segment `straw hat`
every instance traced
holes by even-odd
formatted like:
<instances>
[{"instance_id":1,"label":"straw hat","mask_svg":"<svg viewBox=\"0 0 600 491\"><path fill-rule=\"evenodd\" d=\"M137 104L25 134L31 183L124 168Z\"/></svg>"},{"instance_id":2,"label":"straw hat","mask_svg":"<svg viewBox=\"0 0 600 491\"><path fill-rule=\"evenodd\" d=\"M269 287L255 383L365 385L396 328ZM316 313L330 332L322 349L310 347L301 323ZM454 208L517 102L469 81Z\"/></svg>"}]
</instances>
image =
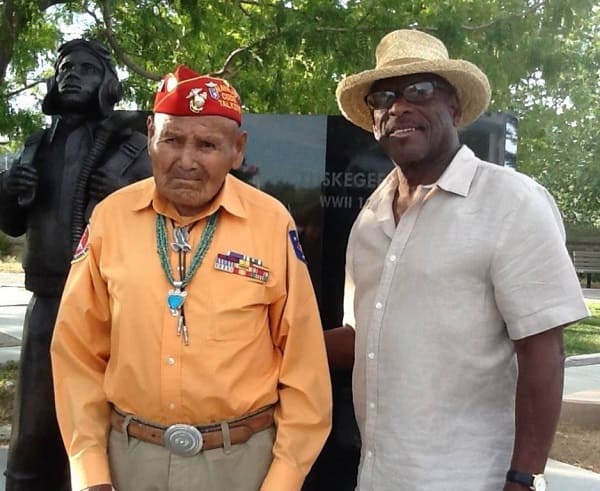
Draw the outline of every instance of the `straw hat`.
<instances>
[{"instance_id":1,"label":"straw hat","mask_svg":"<svg viewBox=\"0 0 600 491\"><path fill-rule=\"evenodd\" d=\"M396 30L383 37L376 48L376 68L351 75L341 80L337 87L336 94L338 105L343 115L354 124L372 133L372 117L369 109L364 100L374 82L386 78L422 73L434 73L444 78L456 89L462 110L462 116L458 126L463 127L477 119L486 109L490 100L490 86L486 75L476 66L468 61L457 59L450 59L445 45L437 38L418 30Z\"/></svg>"}]
</instances>

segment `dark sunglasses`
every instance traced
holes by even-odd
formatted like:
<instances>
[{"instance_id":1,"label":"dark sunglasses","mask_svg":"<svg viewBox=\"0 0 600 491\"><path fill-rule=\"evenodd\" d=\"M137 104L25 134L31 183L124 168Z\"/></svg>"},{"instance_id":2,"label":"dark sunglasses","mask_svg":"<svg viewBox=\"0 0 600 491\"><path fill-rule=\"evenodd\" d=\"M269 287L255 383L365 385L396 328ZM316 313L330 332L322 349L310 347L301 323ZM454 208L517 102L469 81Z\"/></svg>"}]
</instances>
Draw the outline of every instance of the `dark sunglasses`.
<instances>
[{"instance_id":1,"label":"dark sunglasses","mask_svg":"<svg viewBox=\"0 0 600 491\"><path fill-rule=\"evenodd\" d=\"M451 91L452 89L448 86L436 81L423 81L411 84L398 91L389 90L372 92L365 97L365 102L371 110L390 109L393 105L395 101L402 97L408 102L413 103L420 103L433 99L436 89Z\"/></svg>"}]
</instances>

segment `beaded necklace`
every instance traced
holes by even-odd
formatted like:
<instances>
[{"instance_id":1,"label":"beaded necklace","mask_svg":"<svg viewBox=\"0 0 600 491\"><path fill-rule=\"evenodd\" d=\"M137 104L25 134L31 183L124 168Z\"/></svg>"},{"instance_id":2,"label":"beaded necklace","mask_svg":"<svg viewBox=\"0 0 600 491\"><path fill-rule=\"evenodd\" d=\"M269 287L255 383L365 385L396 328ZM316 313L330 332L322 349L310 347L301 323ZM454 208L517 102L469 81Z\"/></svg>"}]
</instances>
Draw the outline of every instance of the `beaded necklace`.
<instances>
[{"instance_id":1,"label":"beaded necklace","mask_svg":"<svg viewBox=\"0 0 600 491\"><path fill-rule=\"evenodd\" d=\"M188 241L190 227L173 227L174 242L170 245L179 254L179 281L174 278L169 259L166 218L162 215L156 215L156 230L157 250L161 265L169 282L174 288L169 290L167 297L167 304L172 315L177 318L177 335L182 337L185 345L189 345L189 334L185 320L184 303L187 293L185 289L200 266L209 248L214 235L218 219L218 210L209 217L205 228L201 236L200 241L191 259L189 270L186 271L186 255L192 248Z\"/></svg>"}]
</instances>

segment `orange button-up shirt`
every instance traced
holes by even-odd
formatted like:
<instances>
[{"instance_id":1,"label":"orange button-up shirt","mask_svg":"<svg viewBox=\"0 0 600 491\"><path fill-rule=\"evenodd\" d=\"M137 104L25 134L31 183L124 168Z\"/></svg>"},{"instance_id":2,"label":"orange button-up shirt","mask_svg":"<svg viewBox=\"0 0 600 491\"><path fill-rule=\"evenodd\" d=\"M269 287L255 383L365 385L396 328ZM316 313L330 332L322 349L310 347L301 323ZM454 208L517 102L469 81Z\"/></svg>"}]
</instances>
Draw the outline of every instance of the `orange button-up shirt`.
<instances>
[{"instance_id":1,"label":"orange button-up shirt","mask_svg":"<svg viewBox=\"0 0 600 491\"><path fill-rule=\"evenodd\" d=\"M114 193L95 208L88 232L87 252L73 262L61 302L51 349L58 420L70 460L74 490L111 481L107 456L107 442L111 404L142 419L164 425L179 423L201 425L239 417L269 404L276 404L275 419L277 428L273 462L261 490L298 490L331 429L331 388L321 325L313 289L301 251L293 242L296 228L287 210L275 199L230 176L214 201L199 216L181 218L172 205L158 195L152 177ZM168 242L172 242L172 226L194 225L189 232L192 252L187 254L187 269L209 216L218 209L219 218L210 248L187 288L184 309L190 344L186 345L177 333L177 319L167 306L167 293L173 288L161 266L157 250L156 227L157 212L167 217ZM216 269L217 255L233 252L261 261L268 272L268 280ZM170 247L169 256L174 277L178 279L178 254Z\"/></svg>"}]
</instances>

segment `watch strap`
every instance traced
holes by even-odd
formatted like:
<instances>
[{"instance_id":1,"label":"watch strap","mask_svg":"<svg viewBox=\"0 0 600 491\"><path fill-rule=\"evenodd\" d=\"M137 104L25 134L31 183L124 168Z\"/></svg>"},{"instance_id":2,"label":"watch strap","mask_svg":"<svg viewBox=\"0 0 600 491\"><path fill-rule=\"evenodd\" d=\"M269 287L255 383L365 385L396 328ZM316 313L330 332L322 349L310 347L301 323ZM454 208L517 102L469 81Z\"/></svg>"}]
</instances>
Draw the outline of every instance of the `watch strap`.
<instances>
[{"instance_id":1,"label":"watch strap","mask_svg":"<svg viewBox=\"0 0 600 491\"><path fill-rule=\"evenodd\" d=\"M512 482L524 485L533 490L534 475L532 474L521 472L510 468L506 475L506 481Z\"/></svg>"}]
</instances>

